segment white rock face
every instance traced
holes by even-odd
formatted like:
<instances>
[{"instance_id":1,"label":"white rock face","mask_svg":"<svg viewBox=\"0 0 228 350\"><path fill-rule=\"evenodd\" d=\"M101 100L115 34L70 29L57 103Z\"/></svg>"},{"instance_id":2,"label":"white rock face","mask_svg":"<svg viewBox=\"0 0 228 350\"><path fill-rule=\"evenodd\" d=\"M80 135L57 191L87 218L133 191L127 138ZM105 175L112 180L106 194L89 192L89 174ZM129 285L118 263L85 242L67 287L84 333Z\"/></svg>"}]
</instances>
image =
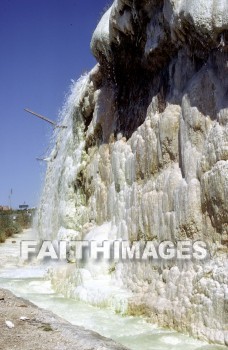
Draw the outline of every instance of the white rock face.
<instances>
[{"instance_id":1,"label":"white rock face","mask_svg":"<svg viewBox=\"0 0 228 350\"><path fill-rule=\"evenodd\" d=\"M175 30L175 27L181 29L181 22L186 21L190 22L194 27L200 35L206 34L212 38L210 39L216 40L216 36L222 29L227 29L228 17L228 4L226 0L206 0L208 1L202 0L197 1L179 0L175 1L166 0L164 7L164 13L166 18L168 22L172 24L172 29Z\"/></svg>"},{"instance_id":2,"label":"white rock face","mask_svg":"<svg viewBox=\"0 0 228 350\"><path fill-rule=\"evenodd\" d=\"M71 108L66 113L63 122L69 127L65 131L60 130L48 167L44 191L39 212L39 225L42 237L77 239L92 237L97 240L106 229L106 239L152 240L156 241L169 240L176 242L182 239L193 241L202 240L208 243L210 254L208 261L147 263L143 262L117 263L113 266L103 265L100 269L90 264L75 267L65 267L63 272L53 272L53 280L56 288L66 294L97 305L110 306L134 314L145 314L153 321L219 344L228 344L227 326L228 280L227 249L228 231L228 41L227 1L203 1L165 0L163 5L158 1L146 1L116 0L101 20L92 38L92 49L100 64L82 81L78 83L70 99ZM100 294L102 283L105 287Z\"/></svg>"}]
</instances>

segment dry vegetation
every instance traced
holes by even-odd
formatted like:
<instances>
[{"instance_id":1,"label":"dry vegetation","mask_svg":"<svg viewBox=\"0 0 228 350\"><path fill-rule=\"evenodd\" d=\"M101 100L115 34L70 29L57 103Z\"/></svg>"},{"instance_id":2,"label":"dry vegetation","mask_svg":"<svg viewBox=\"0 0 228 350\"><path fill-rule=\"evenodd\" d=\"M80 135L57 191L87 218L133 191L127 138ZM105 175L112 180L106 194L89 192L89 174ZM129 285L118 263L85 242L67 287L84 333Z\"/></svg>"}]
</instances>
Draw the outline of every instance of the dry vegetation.
<instances>
[{"instance_id":1,"label":"dry vegetation","mask_svg":"<svg viewBox=\"0 0 228 350\"><path fill-rule=\"evenodd\" d=\"M12 236L22 231L22 229L29 228L31 225L32 218L31 213L27 213L26 211L9 211L5 212L0 212L0 243L4 243L7 238Z\"/></svg>"}]
</instances>

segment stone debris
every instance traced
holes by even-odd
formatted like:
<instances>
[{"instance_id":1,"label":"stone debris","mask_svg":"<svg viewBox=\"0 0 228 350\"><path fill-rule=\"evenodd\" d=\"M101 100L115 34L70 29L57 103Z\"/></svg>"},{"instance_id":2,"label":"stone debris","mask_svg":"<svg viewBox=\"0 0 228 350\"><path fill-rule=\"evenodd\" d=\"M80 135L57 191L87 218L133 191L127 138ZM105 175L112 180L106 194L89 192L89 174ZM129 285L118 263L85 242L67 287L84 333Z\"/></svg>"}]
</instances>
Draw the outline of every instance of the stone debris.
<instances>
[{"instance_id":1,"label":"stone debris","mask_svg":"<svg viewBox=\"0 0 228 350\"><path fill-rule=\"evenodd\" d=\"M15 327L13 323L12 322L7 320L6 322L5 320L6 326L10 329L11 329Z\"/></svg>"}]
</instances>

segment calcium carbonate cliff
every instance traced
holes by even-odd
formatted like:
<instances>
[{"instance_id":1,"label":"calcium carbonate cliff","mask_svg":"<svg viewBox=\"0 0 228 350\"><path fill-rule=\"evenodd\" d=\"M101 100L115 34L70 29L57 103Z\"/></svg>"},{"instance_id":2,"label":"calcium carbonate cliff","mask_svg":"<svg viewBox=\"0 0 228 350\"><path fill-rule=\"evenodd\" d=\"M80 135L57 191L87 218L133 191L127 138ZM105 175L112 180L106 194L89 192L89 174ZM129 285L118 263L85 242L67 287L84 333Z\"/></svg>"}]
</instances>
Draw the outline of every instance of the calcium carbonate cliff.
<instances>
[{"instance_id":1,"label":"calcium carbonate cliff","mask_svg":"<svg viewBox=\"0 0 228 350\"><path fill-rule=\"evenodd\" d=\"M67 264L60 272L53 273L53 282L57 289L69 295L97 305L108 306L133 314L143 314L155 322L216 343L228 345L227 325L228 321L228 263L227 259L228 225L228 37L228 2L224 0L115 0L110 9L104 14L93 35L91 45L98 64L88 75L81 78L72 88L72 92L62 113L62 123L68 127L57 132L55 145L49 159L45 184L38 216L40 234L42 238L81 239L118 239L163 241L168 239L175 242L181 239L206 241L210 249L210 257L205 262L165 262L158 264L147 262L136 262L79 266Z\"/></svg>"}]
</instances>

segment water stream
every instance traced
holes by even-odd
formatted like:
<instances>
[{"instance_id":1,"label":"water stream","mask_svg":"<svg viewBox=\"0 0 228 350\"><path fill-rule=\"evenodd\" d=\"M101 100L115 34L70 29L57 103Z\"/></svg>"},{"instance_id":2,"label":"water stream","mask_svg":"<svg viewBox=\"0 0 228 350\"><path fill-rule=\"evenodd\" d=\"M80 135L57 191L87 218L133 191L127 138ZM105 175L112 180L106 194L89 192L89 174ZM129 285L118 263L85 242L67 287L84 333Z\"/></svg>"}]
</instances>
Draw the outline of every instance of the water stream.
<instances>
[{"instance_id":1,"label":"water stream","mask_svg":"<svg viewBox=\"0 0 228 350\"><path fill-rule=\"evenodd\" d=\"M10 290L19 296L31 301L38 306L52 311L75 325L82 326L86 328L97 332L107 337L111 338L133 350L183 350L194 350L198 349L207 350L212 350L225 349L225 347L208 344L174 331L160 328L155 325L146 322L143 318L137 317L122 316L117 314L112 309L104 309L95 307L80 301L75 300L64 297L53 290L50 280L46 278L48 265L27 264L23 264L20 260L19 256L21 239L31 239L34 233L28 229L25 233L17 235L15 238L8 239L5 244L0 244L0 286Z\"/></svg>"}]
</instances>

